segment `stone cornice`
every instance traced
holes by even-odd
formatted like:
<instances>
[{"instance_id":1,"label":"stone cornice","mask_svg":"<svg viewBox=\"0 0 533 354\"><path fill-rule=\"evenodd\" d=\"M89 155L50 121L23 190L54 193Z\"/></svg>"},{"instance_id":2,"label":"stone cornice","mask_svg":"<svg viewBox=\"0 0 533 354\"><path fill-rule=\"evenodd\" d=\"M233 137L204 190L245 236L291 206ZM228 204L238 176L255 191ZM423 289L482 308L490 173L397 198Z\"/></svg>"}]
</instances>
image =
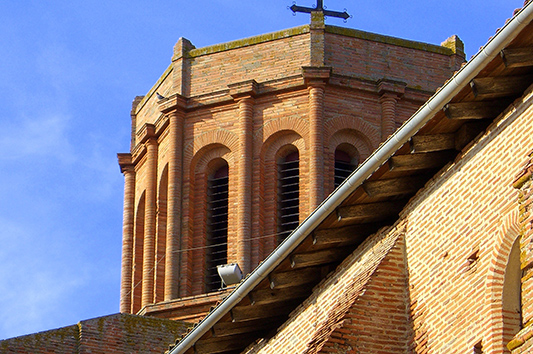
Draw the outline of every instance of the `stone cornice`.
<instances>
[{"instance_id":1,"label":"stone cornice","mask_svg":"<svg viewBox=\"0 0 533 354\"><path fill-rule=\"evenodd\" d=\"M156 129L154 124L146 123L141 128L137 133L137 141L142 144L149 140L149 139L157 137L156 136L156 132L155 134Z\"/></svg>"},{"instance_id":2,"label":"stone cornice","mask_svg":"<svg viewBox=\"0 0 533 354\"><path fill-rule=\"evenodd\" d=\"M406 83L394 80L386 79L380 79L377 83L378 88L378 92L381 96L382 95L389 93L390 94L394 94L400 97L405 93L405 89L407 85Z\"/></svg>"},{"instance_id":3,"label":"stone cornice","mask_svg":"<svg viewBox=\"0 0 533 354\"><path fill-rule=\"evenodd\" d=\"M183 96L178 94L175 94L167 98L162 99L158 101L159 109L162 113L166 114L176 109L185 110L187 105L187 98Z\"/></svg>"},{"instance_id":4,"label":"stone cornice","mask_svg":"<svg viewBox=\"0 0 533 354\"><path fill-rule=\"evenodd\" d=\"M302 69L302 75L306 84L307 85L311 85L316 83L323 84L328 82L332 72L332 67L326 66L321 66L317 67L311 66L303 66Z\"/></svg>"},{"instance_id":5,"label":"stone cornice","mask_svg":"<svg viewBox=\"0 0 533 354\"><path fill-rule=\"evenodd\" d=\"M229 95L235 99L239 99L245 97L255 97L258 91L258 85L256 81L252 79L253 80L248 80L241 82L235 83L228 85L229 91Z\"/></svg>"},{"instance_id":6,"label":"stone cornice","mask_svg":"<svg viewBox=\"0 0 533 354\"><path fill-rule=\"evenodd\" d=\"M129 153L119 153L117 154L118 162L120 167L121 173L130 172L130 171L134 171L134 167L132 159L132 155Z\"/></svg>"},{"instance_id":7,"label":"stone cornice","mask_svg":"<svg viewBox=\"0 0 533 354\"><path fill-rule=\"evenodd\" d=\"M169 114L174 110L181 110L185 112L191 112L204 109L211 109L219 107L235 105L235 100L248 96L258 99L263 99L281 93L296 92L314 84L332 86L342 89L363 91L378 94L383 90L395 92L403 95L401 99L416 102L425 102L432 93L408 86L399 81L384 79L377 81L366 78L339 75L332 73L331 67L302 67L302 74L259 83L254 80L248 80L229 84L227 89L195 96L188 98L178 94L173 95L158 101L159 109L162 113L153 124L145 124L136 134L136 145L132 151L135 162L142 156L142 145L150 135L157 138L163 133L168 125Z\"/></svg>"}]
</instances>

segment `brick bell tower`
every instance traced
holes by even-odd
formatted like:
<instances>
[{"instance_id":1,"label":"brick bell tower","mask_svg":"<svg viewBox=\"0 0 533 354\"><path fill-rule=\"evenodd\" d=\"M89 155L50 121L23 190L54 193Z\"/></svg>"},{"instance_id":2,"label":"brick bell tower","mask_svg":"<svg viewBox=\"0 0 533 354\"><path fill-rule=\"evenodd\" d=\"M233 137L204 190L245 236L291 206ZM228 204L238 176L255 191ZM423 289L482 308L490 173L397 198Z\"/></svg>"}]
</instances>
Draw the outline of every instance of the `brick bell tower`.
<instances>
[{"instance_id":1,"label":"brick bell tower","mask_svg":"<svg viewBox=\"0 0 533 354\"><path fill-rule=\"evenodd\" d=\"M216 271L217 265L236 263L245 275L258 265L343 179L416 110L464 61L463 45L455 35L439 46L410 41L324 24L324 10L317 7L311 11L311 24L304 26L197 49L182 37L175 46L171 64L148 93L134 100L131 113L132 125L131 152L117 155L125 183L122 268L120 311L175 319L196 320L226 294Z\"/></svg>"}]
</instances>

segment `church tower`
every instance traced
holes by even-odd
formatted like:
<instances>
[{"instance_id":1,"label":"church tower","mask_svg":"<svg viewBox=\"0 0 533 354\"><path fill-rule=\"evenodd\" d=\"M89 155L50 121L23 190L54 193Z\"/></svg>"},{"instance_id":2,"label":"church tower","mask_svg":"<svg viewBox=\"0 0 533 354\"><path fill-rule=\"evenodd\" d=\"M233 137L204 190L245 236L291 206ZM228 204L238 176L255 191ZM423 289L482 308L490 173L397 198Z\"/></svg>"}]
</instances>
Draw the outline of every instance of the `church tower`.
<instances>
[{"instance_id":1,"label":"church tower","mask_svg":"<svg viewBox=\"0 0 533 354\"><path fill-rule=\"evenodd\" d=\"M463 45L456 36L439 46L400 39L324 24L324 9L316 7L311 13L310 25L197 49L187 39L181 38L175 46L171 64L148 93L133 101L131 151L117 156L125 181L122 270L120 312L137 313L175 319L197 319L226 294L217 273L217 265L237 264L245 276L265 258L340 183L418 108L464 61Z\"/></svg>"}]
</instances>

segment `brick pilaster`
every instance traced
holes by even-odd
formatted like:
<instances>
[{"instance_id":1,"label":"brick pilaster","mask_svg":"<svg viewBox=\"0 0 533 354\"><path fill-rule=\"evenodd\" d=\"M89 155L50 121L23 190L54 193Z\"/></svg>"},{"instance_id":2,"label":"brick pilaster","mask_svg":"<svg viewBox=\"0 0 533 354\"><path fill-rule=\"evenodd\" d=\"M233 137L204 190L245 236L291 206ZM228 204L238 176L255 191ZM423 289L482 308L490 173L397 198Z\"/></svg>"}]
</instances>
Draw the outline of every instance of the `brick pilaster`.
<instances>
[{"instance_id":1,"label":"brick pilaster","mask_svg":"<svg viewBox=\"0 0 533 354\"><path fill-rule=\"evenodd\" d=\"M174 54L172 59L173 71L172 73L173 77L173 92L177 93L184 96L189 96L190 92L190 59L189 52L196 47L187 39L183 37L179 39L174 48Z\"/></svg>"},{"instance_id":2,"label":"brick pilaster","mask_svg":"<svg viewBox=\"0 0 533 354\"><path fill-rule=\"evenodd\" d=\"M529 160L515 181L514 185L519 191L519 216L521 232L520 245L520 257L522 273L521 286L522 314L522 329L507 346L513 354L528 353L533 349L533 215L532 211L533 205L533 151L529 156Z\"/></svg>"},{"instance_id":3,"label":"brick pilaster","mask_svg":"<svg viewBox=\"0 0 533 354\"><path fill-rule=\"evenodd\" d=\"M253 80L230 85L230 93L237 102L239 106L238 117L239 133L238 137L239 141L239 147L237 163L237 173L236 175L238 188L237 199L236 255L235 260L239 265L244 274L250 272L251 244L251 222L252 180L253 138L253 109L255 92L257 83ZM227 262L233 262L229 258Z\"/></svg>"},{"instance_id":4,"label":"brick pilaster","mask_svg":"<svg viewBox=\"0 0 533 354\"><path fill-rule=\"evenodd\" d=\"M303 67L303 75L308 87L309 97L309 191L309 213L313 210L323 201L324 197L324 144L323 140L324 128L324 101L326 84L329 78L332 69L328 67Z\"/></svg>"},{"instance_id":5,"label":"brick pilaster","mask_svg":"<svg viewBox=\"0 0 533 354\"><path fill-rule=\"evenodd\" d=\"M378 91L380 95L380 99L382 115L381 124L381 141L385 141L388 137L394 133L396 129L396 107L397 103L405 91L405 85L406 84L389 80L380 80L378 84Z\"/></svg>"},{"instance_id":6,"label":"brick pilaster","mask_svg":"<svg viewBox=\"0 0 533 354\"><path fill-rule=\"evenodd\" d=\"M124 192L123 228L122 258L121 271L120 309L120 313L132 313L131 304L132 278L133 262L133 248L134 226L134 208L135 186L135 171L132 162L131 154L118 154L118 158L120 167L125 179Z\"/></svg>"},{"instance_id":7,"label":"brick pilaster","mask_svg":"<svg viewBox=\"0 0 533 354\"><path fill-rule=\"evenodd\" d=\"M183 135L184 113L182 110L175 110L169 116L170 143L169 154L169 176L168 195L167 240L165 276L165 300L177 299L179 295L179 267L180 261L179 253L181 241L181 221L182 199L182 182L183 178L182 174L183 166Z\"/></svg>"},{"instance_id":8,"label":"brick pilaster","mask_svg":"<svg viewBox=\"0 0 533 354\"><path fill-rule=\"evenodd\" d=\"M169 120L169 133L168 137L169 141L168 174L168 196L167 233L166 238L164 296L165 301L179 298L180 294L181 282L182 277L187 275L181 273L180 265L183 259L187 257L187 253L181 253L183 238L182 232L183 188L183 146L186 102L186 98L178 94L176 94L159 102L159 110L168 116ZM188 41L182 38L176 46L185 46L188 42L187 51L193 46ZM186 49L180 47L182 52ZM177 49L175 48L175 56Z\"/></svg>"},{"instance_id":9,"label":"brick pilaster","mask_svg":"<svg viewBox=\"0 0 533 354\"><path fill-rule=\"evenodd\" d=\"M148 128L147 130L146 149L146 162L147 166L146 171L146 190L145 194L146 200L144 231L143 261L142 292L141 307L153 303L154 295L154 277L155 255L156 221L156 216L157 210L156 206L157 196L157 173L158 143L155 134L155 128L152 124L147 124Z\"/></svg>"}]
</instances>

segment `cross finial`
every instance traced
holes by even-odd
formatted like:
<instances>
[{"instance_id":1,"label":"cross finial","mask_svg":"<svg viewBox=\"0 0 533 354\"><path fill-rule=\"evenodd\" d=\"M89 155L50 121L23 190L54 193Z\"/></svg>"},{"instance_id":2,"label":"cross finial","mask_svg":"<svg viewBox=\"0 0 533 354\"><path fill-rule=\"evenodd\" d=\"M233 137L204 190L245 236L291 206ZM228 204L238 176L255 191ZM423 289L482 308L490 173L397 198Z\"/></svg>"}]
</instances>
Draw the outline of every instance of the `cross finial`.
<instances>
[{"instance_id":1,"label":"cross finial","mask_svg":"<svg viewBox=\"0 0 533 354\"><path fill-rule=\"evenodd\" d=\"M344 12L332 11L324 9L323 4L323 0L317 0L317 3L315 8L310 8L306 7L298 6L294 4L290 7L290 11L291 9L295 15L297 11L298 12L307 13L318 12L322 12L324 16L343 18L345 21L349 18L351 17L346 11L346 9Z\"/></svg>"}]
</instances>

